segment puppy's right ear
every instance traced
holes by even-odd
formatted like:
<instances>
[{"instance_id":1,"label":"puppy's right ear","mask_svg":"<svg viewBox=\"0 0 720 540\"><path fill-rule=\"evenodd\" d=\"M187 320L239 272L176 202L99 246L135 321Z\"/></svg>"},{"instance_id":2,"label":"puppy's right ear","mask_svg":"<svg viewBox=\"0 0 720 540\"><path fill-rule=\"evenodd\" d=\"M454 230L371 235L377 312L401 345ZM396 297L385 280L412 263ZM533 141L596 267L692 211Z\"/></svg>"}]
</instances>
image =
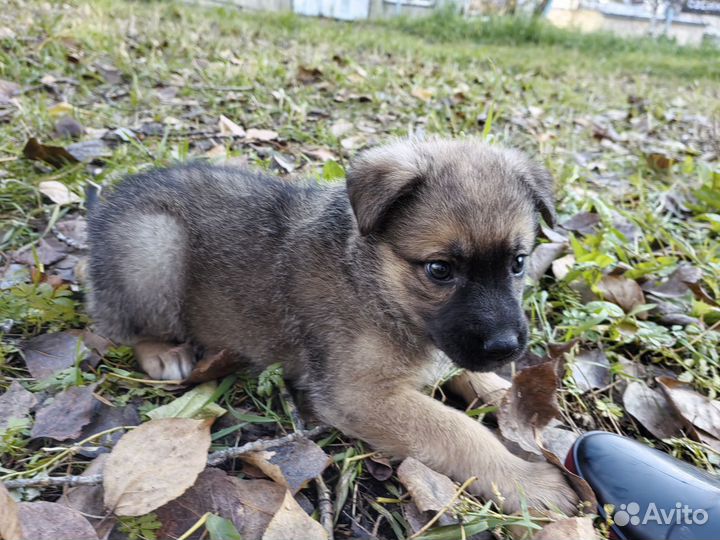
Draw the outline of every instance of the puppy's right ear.
<instances>
[{"instance_id":1,"label":"puppy's right ear","mask_svg":"<svg viewBox=\"0 0 720 540\"><path fill-rule=\"evenodd\" d=\"M422 155L410 141L399 141L394 143L368 150L354 159L347 174L347 192L361 234L365 236L378 231L386 214L395 203L418 186L426 169Z\"/></svg>"}]
</instances>

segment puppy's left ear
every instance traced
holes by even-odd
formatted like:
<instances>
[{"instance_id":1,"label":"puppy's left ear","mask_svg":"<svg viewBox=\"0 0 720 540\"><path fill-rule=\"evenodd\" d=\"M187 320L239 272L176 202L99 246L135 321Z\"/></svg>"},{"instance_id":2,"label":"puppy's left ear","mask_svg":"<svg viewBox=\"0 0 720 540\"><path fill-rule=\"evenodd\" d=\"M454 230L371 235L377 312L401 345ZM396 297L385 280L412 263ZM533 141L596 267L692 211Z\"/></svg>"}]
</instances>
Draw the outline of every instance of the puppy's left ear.
<instances>
[{"instance_id":1,"label":"puppy's left ear","mask_svg":"<svg viewBox=\"0 0 720 540\"><path fill-rule=\"evenodd\" d=\"M403 197L418 187L425 171L425 159L417 146L409 141L401 140L391 144L371 149L361 154L351 163L347 176L347 192L361 234L365 236L378 231L382 226L384 219L391 207Z\"/></svg>"},{"instance_id":2,"label":"puppy's left ear","mask_svg":"<svg viewBox=\"0 0 720 540\"><path fill-rule=\"evenodd\" d=\"M552 176L547 169L533 162L530 162L525 172L521 176L521 180L526 186L529 189L537 210L548 225L552 227L555 225L557 217L555 207L554 181Z\"/></svg>"}]
</instances>

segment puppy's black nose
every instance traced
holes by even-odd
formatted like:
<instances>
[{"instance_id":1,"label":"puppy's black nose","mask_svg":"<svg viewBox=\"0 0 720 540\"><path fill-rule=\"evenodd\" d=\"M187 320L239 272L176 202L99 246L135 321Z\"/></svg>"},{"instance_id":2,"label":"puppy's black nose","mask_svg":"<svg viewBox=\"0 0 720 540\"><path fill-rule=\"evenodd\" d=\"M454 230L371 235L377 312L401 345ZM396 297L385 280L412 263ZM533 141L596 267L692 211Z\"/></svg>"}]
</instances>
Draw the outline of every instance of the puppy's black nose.
<instances>
[{"instance_id":1,"label":"puppy's black nose","mask_svg":"<svg viewBox=\"0 0 720 540\"><path fill-rule=\"evenodd\" d=\"M496 358L501 358L510 355L515 352L520 348L519 337L517 332L513 330L507 330L492 336L483 343L483 352L488 356Z\"/></svg>"}]
</instances>

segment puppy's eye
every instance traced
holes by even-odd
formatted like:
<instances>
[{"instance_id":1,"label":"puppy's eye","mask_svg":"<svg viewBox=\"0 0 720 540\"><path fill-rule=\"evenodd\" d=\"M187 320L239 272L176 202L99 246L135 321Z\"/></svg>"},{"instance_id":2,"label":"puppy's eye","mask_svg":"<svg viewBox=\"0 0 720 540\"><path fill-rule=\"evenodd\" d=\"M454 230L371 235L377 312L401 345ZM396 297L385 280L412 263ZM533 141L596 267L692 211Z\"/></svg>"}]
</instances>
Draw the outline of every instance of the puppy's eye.
<instances>
[{"instance_id":1,"label":"puppy's eye","mask_svg":"<svg viewBox=\"0 0 720 540\"><path fill-rule=\"evenodd\" d=\"M512 262L511 269L512 273L518 276L524 273L527 256L523 254L515 257Z\"/></svg>"},{"instance_id":2,"label":"puppy's eye","mask_svg":"<svg viewBox=\"0 0 720 540\"><path fill-rule=\"evenodd\" d=\"M452 268L450 264L444 261L433 261L426 263L425 270L428 276L435 281L449 281L452 277Z\"/></svg>"}]
</instances>

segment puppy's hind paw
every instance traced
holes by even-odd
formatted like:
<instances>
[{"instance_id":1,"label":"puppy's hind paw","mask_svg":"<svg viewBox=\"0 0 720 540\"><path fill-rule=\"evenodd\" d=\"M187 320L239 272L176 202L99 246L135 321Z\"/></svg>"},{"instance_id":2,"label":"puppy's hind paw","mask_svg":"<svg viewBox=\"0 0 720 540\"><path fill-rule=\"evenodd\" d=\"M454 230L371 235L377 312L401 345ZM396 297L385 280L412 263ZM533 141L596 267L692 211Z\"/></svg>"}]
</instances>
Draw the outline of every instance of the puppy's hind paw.
<instances>
[{"instance_id":1,"label":"puppy's hind paw","mask_svg":"<svg viewBox=\"0 0 720 540\"><path fill-rule=\"evenodd\" d=\"M150 341L144 341L137 344L134 348L135 355L142 369L147 373L150 378L158 380L184 380L191 373L196 361L193 347L188 344L175 345L170 343Z\"/></svg>"}]
</instances>

